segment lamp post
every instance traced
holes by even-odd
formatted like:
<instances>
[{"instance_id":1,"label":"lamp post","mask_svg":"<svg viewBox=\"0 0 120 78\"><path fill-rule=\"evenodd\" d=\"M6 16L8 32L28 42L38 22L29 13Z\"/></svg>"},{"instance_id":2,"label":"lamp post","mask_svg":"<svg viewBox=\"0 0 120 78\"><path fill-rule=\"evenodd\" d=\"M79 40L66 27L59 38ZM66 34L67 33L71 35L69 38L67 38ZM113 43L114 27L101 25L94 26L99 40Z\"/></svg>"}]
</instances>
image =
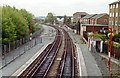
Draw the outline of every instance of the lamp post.
<instances>
[{"instance_id":1,"label":"lamp post","mask_svg":"<svg viewBox=\"0 0 120 78\"><path fill-rule=\"evenodd\" d=\"M109 69L108 67L109 73L108 74L109 78L110 78L110 69L111 57L111 53L112 41L112 28L106 27L103 28L107 28L111 30L110 41L110 47L108 55L109 57Z\"/></svg>"},{"instance_id":2,"label":"lamp post","mask_svg":"<svg viewBox=\"0 0 120 78\"><path fill-rule=\"evenodd\" d=\"M93 23L93 29L92 40L92 53L93 51L93 47L94 35L94 19L91 19Z\"/></svg>"},{"instance_id":3,"label":"lamp post","mask_svg":"<svg viewBox=\"0 0 120 78\"><path fill-rule=\"evenodd\" d=\"M32 23L30 23L30 47L31 49L31 45L32 35Z\"/></svg>"}]
</instances>

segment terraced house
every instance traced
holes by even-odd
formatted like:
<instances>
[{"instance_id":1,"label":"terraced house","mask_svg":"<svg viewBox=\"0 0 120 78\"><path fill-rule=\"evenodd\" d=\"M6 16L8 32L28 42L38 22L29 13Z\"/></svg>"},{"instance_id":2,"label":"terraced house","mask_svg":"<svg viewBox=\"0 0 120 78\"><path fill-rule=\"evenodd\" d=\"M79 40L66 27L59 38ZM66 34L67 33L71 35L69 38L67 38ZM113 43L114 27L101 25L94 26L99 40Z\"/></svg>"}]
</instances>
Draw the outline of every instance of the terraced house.
<instances>
[{"instance_id":1,"label":"terraced house","mask_svg":"<svg viewBox=\"0 0 120 78\"><path fill-rule=\"evenodd\" d=\"M107 25L108 25L109 17L109 15L105 13L101 13L103 14L97 14L87 15L80 19L80 22L83 24L93 24L93 20L94 20L94 24Z\"/></svg>"},{"instance_id":2,"label":"terraced house","mask_svg":"<svg viewBox=\"0 0 120 78\"><path fill-rule=\"evenodd\" d=\"M93 24L93 21L91 20L94 20L94 24L107 25L108 25L109 19L109 15L105 13L101 13L103 14L98 14L92 17L90 21L90 24Z\"/></svg>"},{"instance_id":3,"label":"terraced house","mask_svg":"<svg viewBox=\"0 0 120 78\"><path fill-rule=\"evenodd\" d=\"M92 17L96 15L97 14L90 14L92 15L87 15L81 19L80 18L80 22L86 24L90 24L90 21Z\"/></svg>"},{"instance_id":4,"label":"terraced house","mask_svg":"<svg viewBox=\"0 0 120 78\"><path fill-rule=\"evenodd\" d=\"M120 32L120 0L117 1L109 4L109 27L114 29L112 30L117 33Z\"/></svg>"}]
</instances>

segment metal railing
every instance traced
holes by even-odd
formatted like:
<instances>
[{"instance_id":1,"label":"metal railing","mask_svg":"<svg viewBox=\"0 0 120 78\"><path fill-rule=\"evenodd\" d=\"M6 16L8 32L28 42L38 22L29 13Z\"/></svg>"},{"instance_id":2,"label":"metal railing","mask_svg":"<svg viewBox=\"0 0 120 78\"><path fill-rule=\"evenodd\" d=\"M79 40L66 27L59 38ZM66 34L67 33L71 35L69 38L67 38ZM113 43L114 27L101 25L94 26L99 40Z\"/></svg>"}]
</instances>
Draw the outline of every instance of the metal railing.
<instances>
[{"instance_id":1,"label":"metal railing","mask_svg":"<svg viewBox=\"0 0 120 78\"><path fill-rule=\"evenodd\" d=\"M2 65L3 67L12 61L16 58L20 56L26 52L26 51L30 50L30 49L38 44L42 43L42 37L38 37L38 35L40 35L43 30L43 28L39 29L41 30L35 32L35 34L34 32L32 38L33 36L33 38L30 44L30 40L29 36L26 37L19 40L17 40L6 45L3 45L2 48ZM31 43L31 47L30 45Z\"/></svg>"}]
</instances>

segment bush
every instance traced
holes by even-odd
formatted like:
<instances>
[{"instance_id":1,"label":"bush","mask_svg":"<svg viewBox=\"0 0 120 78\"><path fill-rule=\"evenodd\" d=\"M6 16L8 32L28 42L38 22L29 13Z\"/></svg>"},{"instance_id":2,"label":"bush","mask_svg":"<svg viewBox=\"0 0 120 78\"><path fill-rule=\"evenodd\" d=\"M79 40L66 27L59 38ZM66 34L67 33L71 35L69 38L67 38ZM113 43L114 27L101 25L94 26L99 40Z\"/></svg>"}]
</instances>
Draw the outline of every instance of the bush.
<instances>
[{"instance_id":1,"label":"bush","mask_svg":"<svg viewBox=\"0 0 120 78\"><path fill-rule=\"evenodd\" d=\"M104 42L106 39L106 35L102 34L100 34L96 33L95 35L94 33L94 37L98 37L102 39ZM92 37L92 35L89 35L89 37Z\"/></svg>"}]
</instances>

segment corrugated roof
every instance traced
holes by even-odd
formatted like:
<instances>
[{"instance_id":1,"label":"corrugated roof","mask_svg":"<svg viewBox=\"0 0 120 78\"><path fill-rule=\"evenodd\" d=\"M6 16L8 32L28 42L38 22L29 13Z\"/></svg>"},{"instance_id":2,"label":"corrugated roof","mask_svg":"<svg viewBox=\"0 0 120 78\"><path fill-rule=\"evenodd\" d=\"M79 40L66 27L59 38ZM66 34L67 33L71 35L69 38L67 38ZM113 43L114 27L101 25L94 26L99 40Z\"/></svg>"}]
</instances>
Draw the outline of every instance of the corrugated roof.
<instances>
[{"instance_id":1,"label":"corrugated roof","mask_svg":"<svg viewBox=\"0 0 120 78\"><path fill-rule=\"evenodd\" d=\"M92 15L87 15L82 18L84 19L88 19L96 15L97 14L90 14Z\"/></svg>"},{"instance_id":2,"label":"corrugated roof","mask_svg":"<svg viewBox=\"0 0 120 78\"><path fill-rule=\"evenodd\" d=\"M116 1L109 4L109 5L112 4L120 3L120 0L118 0Z\"/></svg>"},{"instance_id":3,"label":"corrugated roof","mask_svg":"<svg viewBox=\"0 0 120 78\"><path fill-rule=\"evenodd\" d=\"M88 13L84 12L77 12L72 15L78 14L83 15L88 15Z\"/></svg>"},{"instance_id":4,"label":"corrugated roof","mask_svg":"<svg viewBox=\"0 0 120 78\"><path fill-rule=\"evenodd\" d=\"M101 38L97 37L92 37L94 38L90 37L89 36L90 40L94 39L92 40L103 40Z\"/></svg>"},{"instance_id":5,"label":"corrugated roof","mask_svg":"<svg viewBox=\"0 0 120 78\"><path fill-rule=\"evenodd\" d=\"M92 19L97 19L107 14L105 13L101 14L98 14L92 17Z\"/></svg>"},{"instance_id":6,"label":"corrugated roof","mask_svg":"<svg viewBox=\"0 0 120 78\"><path fill-rule=\"evenodd\" d=\"M108 27L108 25L104 25L98 24L94 24L94 26L104 26ZM93 24L82 24L82 26L93 26Z\"/></svg>"}]
</instances>

